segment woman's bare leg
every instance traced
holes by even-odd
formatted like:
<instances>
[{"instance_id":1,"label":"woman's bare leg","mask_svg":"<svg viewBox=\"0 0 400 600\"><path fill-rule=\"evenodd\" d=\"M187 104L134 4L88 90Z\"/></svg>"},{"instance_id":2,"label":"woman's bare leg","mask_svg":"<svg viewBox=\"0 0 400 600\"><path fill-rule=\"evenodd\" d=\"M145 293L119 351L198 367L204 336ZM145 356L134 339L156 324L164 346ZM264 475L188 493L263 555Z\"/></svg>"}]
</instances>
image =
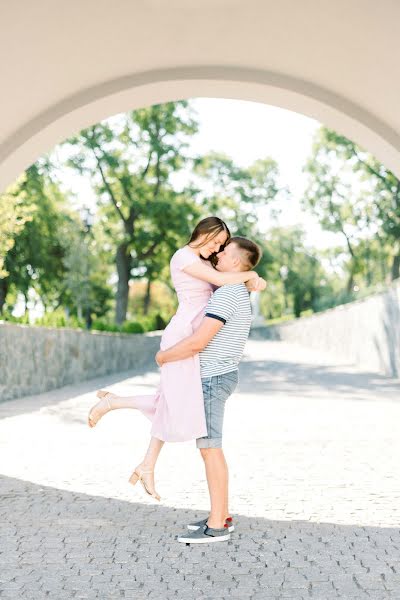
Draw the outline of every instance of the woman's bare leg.
<instances>
[{"instance_id":1,"label":"woman's bare leg","mask_svg":"<svg viewBox=\"0 0 400 600\"><path fill-rule=\"evenodd\" d=\"M89 426L94 427L101 418L109 411L124 408L136 409L141 411L146 416L150 419L154 416L157 396L155 394L147 395L124 396L120 396L113 393L101 390L96 394L101 398L91 409L89 413Z\"/></svg>"},{"instance_id":2,"label":"woman's bare leg","mask_svg":"<svg viewBox=\"0 0 400 600\"><path fill-rule=\"evenodd\" d=\"M164 443L165 442L155 437L151 437L150 443L143 460L139 465L137 465L129 481L135 484L137 479L135 475L141 475L148 490L151 494L156 494L154 482L154 472L156 463Z\"/></svg>"}]
</instances>

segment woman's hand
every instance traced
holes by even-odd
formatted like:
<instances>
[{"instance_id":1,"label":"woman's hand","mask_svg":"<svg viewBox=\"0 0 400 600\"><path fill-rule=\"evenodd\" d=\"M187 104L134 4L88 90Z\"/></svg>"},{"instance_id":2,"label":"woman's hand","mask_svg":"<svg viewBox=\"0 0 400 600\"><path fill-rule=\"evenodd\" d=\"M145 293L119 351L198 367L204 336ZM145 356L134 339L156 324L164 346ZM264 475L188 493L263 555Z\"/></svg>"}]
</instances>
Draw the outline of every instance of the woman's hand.
<instances>
[{"instance_id":1,"label":"woman's hand","mask_svg":"<svg viewBox=\"0 0 400 600\"><path fill-rule=\"evenodd\" d=\"M262 290L266 289L267 283L262 277L258 277L254 278L253 278L246 282L246 286L249 292L264 291Z\"/></svg>"},{"instance_id":2,"label":"woman's hand","mask_svg":"<svg viewBox=\"0 0 400 600\"><path fill-rule=\"evenodd\" d=\"M255 271L252 271L248 273L251 277L245 282L246 287L249 292L256 291L257 291L258 287L257 289L258 281L261 279Z\"/></svg>"},{"instance_id":3,"label":"woman's hand","mask_svg":"<svg viewBox=\"0 0 400 600\"><path fill-rule=\"evenodd\" d=\"M259 278L257 282L256 280L257 290L254 291L261 291L265 290L267 286L267 282L264 278L260 277Z\"/></svg>"}]
</instances>

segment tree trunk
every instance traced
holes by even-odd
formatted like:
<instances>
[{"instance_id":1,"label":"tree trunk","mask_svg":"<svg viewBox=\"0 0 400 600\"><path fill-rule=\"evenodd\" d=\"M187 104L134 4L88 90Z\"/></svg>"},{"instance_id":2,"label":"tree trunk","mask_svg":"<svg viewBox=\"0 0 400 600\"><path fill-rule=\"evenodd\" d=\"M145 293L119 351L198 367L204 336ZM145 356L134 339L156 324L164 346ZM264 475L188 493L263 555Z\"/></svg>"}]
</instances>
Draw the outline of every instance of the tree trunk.
<instances>
[{"instance_id":1,"label":"tree trunk","mask_svg":"<svg viewBox=\"0 0 400 600\"><path fill-rule=\"evenodd\" d=\"M379 257L379 265L381 281L382 283L386 283L387 281L387 263L385 259L385 250L384 243L381 237L378 234L377 239L380 248Z\"/></svg>"},{"instance_id":2,"label":"tree trunk","mask_svg":"<svg viewBox=\"0 0 400 600\"><path fill-rule=\"evenodd\" d=\"M391 269L391 279L392 281L400 277L400 254L396 254L393 258Z\"/></svg>"},{"instance_id":3,"label":"tree trunk","mask_svg":"<svg viewBox=\"0 0 400 600\"><path fill-rule=\"evenodd\" d=\"M366 278L365 276L367 288L368 287L370 287L372 283L372 277L371 262L370 257L371 259L371 254L369 245L367 243L365 255L366 273Z\"/></svg>"},{"instance_id":4,"label":"tree trunk","mask_svg":"<svg viewBox=\"0 0 400 600\"><path fill-rule=\"evenodd\" d=\"M148 278L147 281L146 292L145 294L143 308L144 306L144 314L146 315L148 314L151 298L151 286L152 282L150 278Z\"/></svg>"},{"instance_id":5,"label":"tree trunk","mask_svg":"<svg viewBox=\"0 0 400 600\"><path fill-rule=\"evenodd\" d=\"M354 264L355 260L355 256L353 248L349 238L347 234L345 232L342 228L342 232L346 239L346 243L349 251L350 257L350 271L349 278L347 283L346 290L347 294L351 294L353 290L354 282L354 276L355 266Z\"/></svg>"},{"instance_id":6,"label":"tree trunk","mask_svg":"<svg viewBox=\"0 0 400 600\"><path fill-rule=\"evenodd\" d=\"M88 307L86 313L85 321L86 323L86 328L87 330L91 330L92 326L92 319L90 307Z\"/></svg>"},{"instance_id":7,"label":"tree trunk","mask_svg":"<svg viewBox=\"0 0 400 600\"><path fill-rule=\"evenodd\" d=\"M303 306L303 294L296 293L294 296L294 310L295 316L296 318L300 318Z\"/></svg>"},{"instance_id":8,"label":"tree trunk","mask_svg":"<svg viewBox=\"0 0 400 600\"><path fill-rule=\"evenodd\" d=\"M350 272L349 277L346 288L346 292L350 295L352 293L354 284L354 275L353 268Z\"/></svg>"},{"instance_id":9,"label":"tree trunk","mask_svg":"<svg viewBox=\"0 0 400 600\"><path fill-rule=\"evenodd\" d=\"M131 259L127 242L118 245L116 256L116 262L118 278L116 301L116 311L115 320L117 325L121 325L126 319L128 302L129 286L131 263Z\"/></svg>"},{"instance_id":10,"label":"tree trunk","mask_svg":"<svg viewBox=\"0 0 400 600\"><path fill-rule=\"evenodd\" d=\"M28 302L29 298L28 297L28 293L26 292L22 292L22 294L24 298L24 316L26 316L28 308Z\"/></svg>"},{"instance_id":11,"label":"tree trunk","mask_svg":"<svg viewBox=\"0 0 400 600\"><path fill-rule=\"evenodd\" d=\"M1 280L0 278L0 314L4 313L3 312L3 309L8 291L8 283L6 278L2 278Z\"/></svg>"}]
</instances>

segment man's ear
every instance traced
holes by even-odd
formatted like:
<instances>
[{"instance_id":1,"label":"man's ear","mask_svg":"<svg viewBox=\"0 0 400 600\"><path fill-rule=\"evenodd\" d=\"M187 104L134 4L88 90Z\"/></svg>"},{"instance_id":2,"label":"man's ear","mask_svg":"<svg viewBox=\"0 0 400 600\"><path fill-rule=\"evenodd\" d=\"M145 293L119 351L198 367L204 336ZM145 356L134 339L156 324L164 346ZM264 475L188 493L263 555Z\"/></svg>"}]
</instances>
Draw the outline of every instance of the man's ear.
<instances>
[{"instance_id":1,"label":"man's ear","mask_svg":"<svg viewBox=\"0 0 400 600\"><path fill-rule=\"evenodd\" d=\"M239 268L239 271L246 270L243 267L242 263L239 257L235 257L233 260L235 269L236 268Z\"/></svg>"},{"instance_id":2,"label":"man's ear","mask_svg":"<svg viewBox=\"0 0 400 600\"><path fill-rule=\"evenodd\" d=\"M232 252L232 259L233 265L235 269L239 268L239 271L245 270L247 270L243 268L243 265L241 260L240 253L239 249L236 247L234 247L234 252Z\"/></svg>"}]
</instances>

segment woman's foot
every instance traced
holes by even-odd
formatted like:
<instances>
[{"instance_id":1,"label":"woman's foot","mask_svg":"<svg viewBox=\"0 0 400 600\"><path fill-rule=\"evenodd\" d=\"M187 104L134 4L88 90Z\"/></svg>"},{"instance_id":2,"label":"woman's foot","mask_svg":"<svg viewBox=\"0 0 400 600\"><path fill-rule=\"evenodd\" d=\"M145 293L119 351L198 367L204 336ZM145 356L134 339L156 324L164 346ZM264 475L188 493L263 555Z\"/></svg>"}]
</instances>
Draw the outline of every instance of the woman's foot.
<instances>
[{"instance_id":1,"label":"woman's foot","mask_svg":"<svg viewBox=\"0 0 400 600\"><path fill-rule=\"evenodd\" d=\"M91 409L88 416L88 423L89 427L93 428L104 415L111 410L112 410L112 406L111 402L112 398L118 397L114 394L105 390L99 390L96 394L100 399Z\"/></svg>"},{"instance_id":2,"label":"woman's foot","mask_svg":"<svg viewBox=\"0 0 400 600\"><path fill-rule=\"evenodd\" d=\"M160 501L160 495L156 492L154 484L154 469L142 463L136 467L129 479L129 483L133 485L140 481L146 493L155 499Z\"/></svg>"}]
</instances>

